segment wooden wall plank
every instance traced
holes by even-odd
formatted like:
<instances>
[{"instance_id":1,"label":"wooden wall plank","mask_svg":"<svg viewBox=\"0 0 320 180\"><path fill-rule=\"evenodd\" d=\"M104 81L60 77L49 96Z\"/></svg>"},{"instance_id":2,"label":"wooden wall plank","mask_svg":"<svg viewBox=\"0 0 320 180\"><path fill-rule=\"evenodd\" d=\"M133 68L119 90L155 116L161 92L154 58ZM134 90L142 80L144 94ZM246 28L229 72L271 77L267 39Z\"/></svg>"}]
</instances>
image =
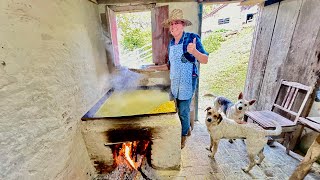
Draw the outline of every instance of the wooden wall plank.
<instances>
[{"instance_id":1,"label":"wooden wall plank","mask_svg":"<svg viewBox=\"0 0 320 180\"><path fill-rule=\"evenodd\" d=\"M120 65L119 54L118 42L117 35L117 28L116 15L107 5L106 7L106 15L108 19L109 25L109 32L111 36L112 45L113 49L113 62L115 66L119 66Z\"/></svg>"},{"instance_id":2,"label":"wooden wall plank","mask_svg":"<svg viewBox=\"0 0 320 180\"><path fill-rule=\"evenodd\" d=\"M292 40L287 58L285 64L282 66L285 67L285 73L283 73L283 77L289 79L297 79L297 81L305 84L310 85L314 84L319 76L317 75L317 71L319 72L319 42L320 20L320 4L318 0L303 0L303 3L295 31Z\"/></svg>"},{"instance_id":3,"label":"wooden wall plank","mask_svg":"<svg viewBox=\"0 0 320 180\"><path fill-rule=\"evenodd\" d=\"M256 99L259 103L259 97L261 86L265 72L265 68L269 50L275 22L277 14L278 8L279 3L278 3L265 7L260 7L262 8L259 14L259 20L258 18L253 40L250 58L249 62L248 67L246 82L245 88L244 92L247 99ZM255 105L252 109L259 107Z\"/></svg>"},{"instance_id":4,"label":"wooden wall plank","mask_svg":"<svg viewBox=\"0 0 320 180\"><path fill-rule=\"evenodd\" d=\"M106 14L107 13L101 13L100 16L101 20L101 24L103 31L103 38L106 51L106 56L107 60L108 70L110 73L114 71L115 69L114 58L113 58L114 56L112 43L110 31L110 26L109 19Z\"/></svg>"},{"instance_id":5,"label":"wooden wall plank","mask_svg":"<svg viewBox=\"0 0 320 180\"><path fill-rule=\"evenodd\" d=\"M272 38L268 56L266 60L266 64L265 73L261 87L259 100L256 105L264 109L271 109L272 106L275 99L272 95L276 93L278 83L281 79L281 75L283 71L286 71L283 65L286 60L294 31L299 13L302 4L302 0L295 0L293 1L285 1L281 2L279 8ZM294 79L286 79L284 80L295 81Z\"/></svg>"},{"instance_id":6,"label":"wooden wall plank","mask_svg":"<svg viewBox=\"0 0 320 180\"><path fill-rule=\"evenodd\" d=\"M290 81L294 81L308 85L314 85L320 77L320 5L318 0L293 0L289 1L281 1L278 13L276 17L276 22L274 23L271 18L272 14L276 14L275 9L278 4L264 7L261 13L260 21L256 28L256 32L251 53L246 83L245 94L247 98L255 98L258 100L254 109L270 109L275 97L273 96L278 85L277 81L284 79ZM271 46L267 46L271 39ZM307 114L308 109L302 114Z\"/></svg>"},{"instance_id":7,"label":"wooden wall plank","mask_svg":"<svg viewBox=\"0 0 320 180\"><path fill-rule=\"evenodd\" d=\"M319 73L320 69L319 57L318 55L320 50L319 48L320 38L319 40L320 22L320 10L319 12L320 5L318 0L303 0L303 4L301 8L299 17L295 31L293 36L288 55L286 61L283 65L283 68L285 68L285 72L283 74L283 78L290 79L296 79L296 81L307 85L315 85L320 75ZM302 114L307 115L309 112L312 104L310 103L308 109L307 107Z\"/></svg>"},{"instance_id":8,"label":"wooden wall plank","mask_svg":"<svg viewBox=\"0 0 320 180\"><path fill-rule=\"evenodd\" d=\"M152 33L152 44L153 62L156 64L163 64L167 63L168 59L168 53L169 35L169 31L168 29L163 27L162 22L169 17L169 6L161 6L155 8L151 11L151 15Z\"/></svg>"}]
</instances>

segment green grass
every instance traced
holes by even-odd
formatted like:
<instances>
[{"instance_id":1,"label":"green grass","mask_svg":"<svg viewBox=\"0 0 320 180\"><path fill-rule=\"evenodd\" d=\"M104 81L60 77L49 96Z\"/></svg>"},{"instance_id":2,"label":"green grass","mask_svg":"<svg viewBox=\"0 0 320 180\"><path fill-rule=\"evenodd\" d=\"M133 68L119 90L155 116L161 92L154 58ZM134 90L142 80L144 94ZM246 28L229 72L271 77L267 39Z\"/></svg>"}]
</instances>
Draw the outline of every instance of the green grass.
<instances>
[{"instance_id":1,"label":"green grass","mask_svg":"<svg viewBox=\"0 0 320 180\"><path fill-rule=\"evenodd\" d=\"M227 31L222 29L211 33L202 40L203 44L203 45L208 53L212 53L217 50L221 47L221 43L225 41L226 40L222 35L222 34Z\"/></svg>"},{"instance_id":2,"label":"green grass","mask_svg":"<svg viewBox=\"0 0 320 180\"><path fill-rule=\"evenodd\" d=\"M237 64L234 64L234 66L227 67L226 69L220 71L220 73L212 79L212 83L209 90L211 92L213 92L218 95L222 95L234 101L237 99L237 95L241 92L243 92L243 89L245 82L247 70L247 63L245 62L241 62Z\"/></svg>"}]
</instances>

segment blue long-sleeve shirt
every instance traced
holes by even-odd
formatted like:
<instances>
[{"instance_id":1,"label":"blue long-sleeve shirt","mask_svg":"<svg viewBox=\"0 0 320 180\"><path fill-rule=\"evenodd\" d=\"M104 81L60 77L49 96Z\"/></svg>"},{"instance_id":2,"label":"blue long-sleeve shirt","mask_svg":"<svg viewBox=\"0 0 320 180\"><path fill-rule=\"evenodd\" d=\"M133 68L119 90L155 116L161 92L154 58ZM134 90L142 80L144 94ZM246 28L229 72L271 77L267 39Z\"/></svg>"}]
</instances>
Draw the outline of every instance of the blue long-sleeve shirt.
<instances>
[{"instance_id":1,"label":"blue long-sleeve shirt","mask_svg":"<svg viewBox=\"0 0 320 180\"><path fill-rule=\"evenodd\" d=\"M210 54L206 52L201 42L200 36L194 33L184 32L183 33L182 37L180 40L178 44L184 43L183 44L183 49L184 55L188 61L192 62L193 64L193 71L192 75L194 76L198 76L198 69L197 64L198 62L195 57L191 54L187 52L187 47L189 43L192 43L194 38L196 38L196 48L200 53L208 55ZM173 38L170 42L168 48L168 52L170 52L170 46L175 45L175 39ZM170 62L168 61L169 66L170 66Z\"/></svg>"}]
</instances>

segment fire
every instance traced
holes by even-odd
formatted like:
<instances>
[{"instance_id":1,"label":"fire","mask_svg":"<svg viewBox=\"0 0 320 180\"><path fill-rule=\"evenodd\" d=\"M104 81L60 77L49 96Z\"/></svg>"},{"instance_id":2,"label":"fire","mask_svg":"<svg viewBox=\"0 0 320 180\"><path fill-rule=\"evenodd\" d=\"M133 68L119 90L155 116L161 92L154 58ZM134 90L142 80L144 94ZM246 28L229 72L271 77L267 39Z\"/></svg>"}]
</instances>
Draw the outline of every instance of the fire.
<instances>
[{"instance_id":1,"label":"fire","mask_svg":"<svg viewBox=\"0 0 320 180\"><path fill-rule=\"evenodd\" d=\"M131 157L130 157L132 153L131 148L132 150L132 142L128 142L130 143L123 143L123 146L125 150L125 157L126 159L134 169L138 169L137 168Z\"/></svg>"},{"instance_id":2,"label":"fire","mask_svg":"<svg viewBox=\"0 0 320 180\"><path fill-rule=\"evenodd\" d=\"M120 149L118 158L116 158L116 160L117 164L121 164L121 157L123 157L129 164L133 169L137 170L141 164L146 154L146 150L149 144L149 141L135 141L133 142L127 142L122 144Z\"/></svg>"}]
</instances>

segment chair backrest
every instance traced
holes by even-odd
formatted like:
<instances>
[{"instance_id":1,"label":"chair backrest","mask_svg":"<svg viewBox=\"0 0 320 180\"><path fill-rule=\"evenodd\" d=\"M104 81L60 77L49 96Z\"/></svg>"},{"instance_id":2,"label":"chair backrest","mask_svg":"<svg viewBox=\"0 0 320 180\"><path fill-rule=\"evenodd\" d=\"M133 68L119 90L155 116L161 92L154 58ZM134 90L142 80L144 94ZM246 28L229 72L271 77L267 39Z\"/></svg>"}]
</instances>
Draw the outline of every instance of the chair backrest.
<instances>
[{"instance_id":1,"label":"chair backrest","mask_svg":"<svg viewBox=\"0 0 320 180\"><path fill-rule=\"evenodd\" d=\"M306 104L312 92L314 87L312 86L308 86L295 82L291 82L283 80L281 80L279 89L278 90L276 98L272 107L272 112L276 108L281 110L295 117L294 119L294 123L297 123L298 120L301 115ZM302 102L299 107L296 111L292 109L299 92L302 94ZM280 97L280 93L282 88L286 88L286 90L284 98L280 102L279 99ZM275 104L279 101L280 104Z\"/></svg>"}]
</instances>

